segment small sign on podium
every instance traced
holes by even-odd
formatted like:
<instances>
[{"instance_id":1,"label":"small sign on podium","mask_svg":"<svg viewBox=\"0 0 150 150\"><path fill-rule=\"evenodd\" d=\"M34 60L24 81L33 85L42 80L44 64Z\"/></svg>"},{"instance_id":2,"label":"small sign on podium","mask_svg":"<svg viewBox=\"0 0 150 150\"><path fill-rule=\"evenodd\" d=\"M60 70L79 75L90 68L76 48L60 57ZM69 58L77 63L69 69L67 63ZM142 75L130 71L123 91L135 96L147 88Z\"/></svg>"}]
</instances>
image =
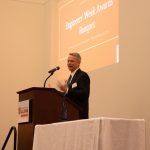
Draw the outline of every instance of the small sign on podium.
<instances>
[{"instance_id":1,"label":"small sign on podium","mask_svg":"<svg viewBox=\"0 0 150 150\"><path fill-rule=\"evenodd\" d=\"M18 111L18 123L25 123L30 121L30 100L23 100L25 101L21 101L19 102Z\"/></svg>"}]
</instances>

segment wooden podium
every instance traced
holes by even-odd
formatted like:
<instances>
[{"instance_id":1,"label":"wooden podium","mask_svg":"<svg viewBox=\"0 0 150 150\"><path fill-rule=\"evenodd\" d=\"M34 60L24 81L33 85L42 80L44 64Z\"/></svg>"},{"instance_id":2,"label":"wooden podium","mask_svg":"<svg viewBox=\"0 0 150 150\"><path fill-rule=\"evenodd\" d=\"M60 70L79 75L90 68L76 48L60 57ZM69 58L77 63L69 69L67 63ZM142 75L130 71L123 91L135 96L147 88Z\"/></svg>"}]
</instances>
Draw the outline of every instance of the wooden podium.
<instances>
[{"instance_id":1,"label":"wooden podium","mask_svg":"<svg viewBox=\"0 0 150 150\"><path fill-rule=\"evenodd\" d=\"M29 100L29 121L21 123L18 123L18 150L32 150L34 131L34 129L35 125L40 124L46 124L64 121L76 120L79 119L79 107L67 98L62 95L62 93L52 88L47 88L33 87L17 92L19 95L19 102L26 101L24 100Z\"/></svg>"}]
</instances>

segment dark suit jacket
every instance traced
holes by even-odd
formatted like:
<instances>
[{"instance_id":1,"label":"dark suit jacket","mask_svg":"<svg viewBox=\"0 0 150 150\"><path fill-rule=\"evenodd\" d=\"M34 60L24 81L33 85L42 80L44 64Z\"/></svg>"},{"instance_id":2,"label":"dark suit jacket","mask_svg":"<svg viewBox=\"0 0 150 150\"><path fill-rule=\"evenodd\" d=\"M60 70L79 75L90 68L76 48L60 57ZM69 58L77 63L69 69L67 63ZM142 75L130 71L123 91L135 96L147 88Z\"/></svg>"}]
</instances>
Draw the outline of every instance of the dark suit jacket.
<instances>
[{"instance_id":1,"label":"dark suit jacket","mask_svg":"<svg viewBox=\"0 0 150 150\"><path fill-rule=\"evenodd\" d=\"M69 85L68 93L65 95L68 97L75 103L80 106L81 109L80 114L80 119L86 119L88 118L89 104L90 85L90 79L87 73L83 71L80 69L79 68L73 77L73 79L72 79L70 84Z\"/></svg>"}]
</instances>

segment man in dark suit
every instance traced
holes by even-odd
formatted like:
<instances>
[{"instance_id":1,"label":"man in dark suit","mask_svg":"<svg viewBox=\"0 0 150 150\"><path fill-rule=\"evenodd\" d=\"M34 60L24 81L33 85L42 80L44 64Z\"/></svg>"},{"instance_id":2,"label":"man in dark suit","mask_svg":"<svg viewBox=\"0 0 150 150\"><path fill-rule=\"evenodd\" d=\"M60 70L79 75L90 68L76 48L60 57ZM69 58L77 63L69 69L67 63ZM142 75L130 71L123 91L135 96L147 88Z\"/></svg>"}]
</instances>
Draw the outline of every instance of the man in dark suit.
<instances>
[{"instance_id":1,"label":"man in dark suit","mask_svg":"<svg viewBox=\"0 0 150 150\"><path fill-rule=\"evenodd\" d=\"M69 71L70 69L71 74L68 80L66 85L59 84L59 88L65 93L68 98L69 98L78 105L79 105L81 109L80 114L80 119L86 119L88 118L89 104L90 85L90 79L87 73L83 71L79 68L80 66L81 61L81 57L79 53L70 53L67 60L67 64Z\"/></svg>"}]
</instances>

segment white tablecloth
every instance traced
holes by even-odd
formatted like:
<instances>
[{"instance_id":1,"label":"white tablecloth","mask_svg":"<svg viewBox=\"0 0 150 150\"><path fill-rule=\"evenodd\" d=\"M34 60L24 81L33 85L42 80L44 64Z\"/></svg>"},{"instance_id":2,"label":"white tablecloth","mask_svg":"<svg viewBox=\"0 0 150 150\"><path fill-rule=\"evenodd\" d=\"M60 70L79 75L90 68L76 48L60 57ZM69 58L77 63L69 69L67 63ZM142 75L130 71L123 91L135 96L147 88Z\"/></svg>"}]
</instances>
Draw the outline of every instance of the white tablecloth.
<instances>
[{"instance_id":1,"label":"white tablecloth","mask_svg":"<svg viewBox=\"0 0 150 150\"><path fill-rule=\"evenodd\" d=\"M128 119L110 118L100 117L102 118L97 118L81 120L73 121L43 125L36 125L34 135L33 150L145 150L145 121L142 119Z\"/></svg>"}]
</instances>

